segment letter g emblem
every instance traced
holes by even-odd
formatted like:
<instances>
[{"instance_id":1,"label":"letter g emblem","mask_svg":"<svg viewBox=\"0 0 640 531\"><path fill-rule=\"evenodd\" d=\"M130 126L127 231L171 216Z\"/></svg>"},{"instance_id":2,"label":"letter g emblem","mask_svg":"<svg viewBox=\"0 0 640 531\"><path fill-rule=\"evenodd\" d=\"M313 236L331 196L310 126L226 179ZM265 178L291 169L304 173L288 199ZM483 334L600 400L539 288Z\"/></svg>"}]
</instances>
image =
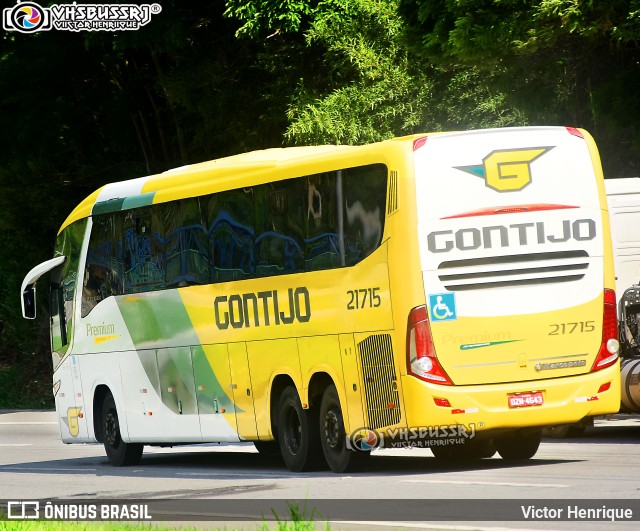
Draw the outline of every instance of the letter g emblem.
<instances>
[{"instance_id":1,"label":"letter g emblem","mask_svg":"<svg viewBox=\"0 0 640 531\"><path fill-rule=\"evenodd\" d=\"M536 159L554 147L546 147L524 148L491 151L483 160L482 165L460 166L457 169L484 179L487 187L499 192L508 192L521 190L532 181L530 164Z\"/></svg>"},{"instance_id":2,"label":"letter g emblem","mask_svg":"<svg viewBox=\"0 0 640 531\"><path fill-rule=\"evenodd\" d=\"M530 163L551 148L536 148L495 151L491 153L483 159L485 173L486 185L491 188L497 191L504 192L521 190L531 182L531 176Z\"/></svg>"}]
</instances>

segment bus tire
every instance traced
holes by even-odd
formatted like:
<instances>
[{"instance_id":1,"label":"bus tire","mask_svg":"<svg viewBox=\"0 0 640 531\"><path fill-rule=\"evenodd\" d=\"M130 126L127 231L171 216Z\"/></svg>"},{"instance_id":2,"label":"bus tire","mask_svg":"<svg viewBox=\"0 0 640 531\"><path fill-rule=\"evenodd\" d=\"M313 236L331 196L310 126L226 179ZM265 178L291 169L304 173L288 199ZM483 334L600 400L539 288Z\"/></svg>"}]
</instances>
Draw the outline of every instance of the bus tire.
<instances>
[{"instance_id":1,"label":"bus tire","mask_svg":"<svg viewBox=\"0 0 640 531\"><path fill-rule=\"evenodd\" d=\"M320 439L324 456L331 470L337 474L360 469L371 452L352 450L348 449L346 443L346 435L341 407L337 391L335 385L328 385L323 394L320 409Z\"/></svg>"},{"instance_id":2,"label":"bus tire","mask_svg":"<svg viewBox=\"0 0 640 531\"><path fill-rule=\"evenodd\" d=\"M104 442L105 451L109 462L112 466L131 466L136 465L140 462L143 451L143 445L139 443L127 443L122 440L119 424L118 415L115 402L112 395L109 391L105 396L102 408L102 415Z\"/></svg>"},{"instance_id":3,"label":"bus tire","mask_svg":"<svg viewBox=\"0 0 640 531\"><path fill-rule=\"evenodd\" d=\"M290 471L297 472L311 470L320 467L322 453L320 448L319 425L317 413L317 408L307 410L303 409L296 387L290 386L284 389L279 402L277 422L278 426L278 440L280 451L286 466Z\"/></svg>"},{"instance_id":4,"label":"bus tire","mask_svg":"<svg viewBox=\"0 0 640 531\"><path fill-rule=\"evenodd\" d=\"M439 460L446 461L471 460L490 458L496 453L496 449L491 438L478 441L474 440L469 440L465 445L431 446L430 448L435 457Z\"/></svg>"},{"instance_id":5,"label":"bus tire","mask_svg":"<svg viewBox=\"0 0 640 531\"><path fill-rule=\"evenodd\" d=\"M494 444L501 457L506 460L520 460L529 459L535 455L541 442L542 430L530 433L514 435L507 437L494 439Z\"/></svg>"}]
</instances>

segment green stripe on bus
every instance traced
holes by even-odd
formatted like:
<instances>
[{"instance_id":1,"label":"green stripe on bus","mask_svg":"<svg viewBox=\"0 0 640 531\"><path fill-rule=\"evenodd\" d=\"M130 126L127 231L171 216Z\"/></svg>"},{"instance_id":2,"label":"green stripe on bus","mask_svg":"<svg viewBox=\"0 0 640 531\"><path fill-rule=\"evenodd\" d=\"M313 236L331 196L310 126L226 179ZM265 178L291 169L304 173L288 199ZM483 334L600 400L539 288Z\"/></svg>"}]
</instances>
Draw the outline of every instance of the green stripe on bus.
<instances>
[{"instance_id":1,"label":"green stripe on bus","mask_svg":"<svg viewBox=\"0 0 640 531\"><path fill-rule=\"evenodd\" d=\"M161 357L164 371L170 373L175 382L160 381L162 400L172 409L170 402L171 396L165 395L166 388L182 386L196 397L196 387L204 386L213 409L202 413L214 413L214 398L220 408L232 411L233 402L216 376L214 369L208 361L184 304L176 289L118 298L118 306L134 345L139 353L148 349L156 349L159 365ZM187 352L189 347L167 347L167 339L180 338L181 345L191 345L191 353ZM148 363L142 363L148 378L152 382L157 379ZM185 412L195 412L191 403L185 405ZM221 365L220 370L229 370L227 358ZM199 409L203 409L203 401L197 392ZM193 380L195 373L197 382ZM239 408L235 412L243 412Z\"/></svg>"},{"instance_id":2,"label":"green stripe on bus","mask_svg":"<svg viewBox=\"0 0 640 531\"><path fill-rule=\"evenodd\" d=\"M152 205L155 192L150 192L142 194L125 198L122 206L122 210L126 210L146 206Z\"/></svg>"},{"instance_id":3,"label":"green stripe on bus","mask_svg":"<svg viewBox=\"0 0 640 531\"><path fill-rule=\"evenodd\" d=\"M97 215L120 211L125 200L122 198L116 198L96 203L93 207L91 214L93 215Z\"/></svg>"}]
</instances>

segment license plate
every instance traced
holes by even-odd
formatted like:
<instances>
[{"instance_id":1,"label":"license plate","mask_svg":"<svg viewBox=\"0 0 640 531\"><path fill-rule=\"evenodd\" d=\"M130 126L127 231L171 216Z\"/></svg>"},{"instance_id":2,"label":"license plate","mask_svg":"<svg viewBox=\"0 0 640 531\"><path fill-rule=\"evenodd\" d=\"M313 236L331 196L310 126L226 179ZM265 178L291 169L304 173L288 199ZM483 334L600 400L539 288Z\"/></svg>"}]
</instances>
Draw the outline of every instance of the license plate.
<instances>
[{"instance_id":1,"label":"license plate","mask_svg":"<svg viewBox=\"0 0 640 531\"><path fill-rule=\"evenodd\" d=\"M537 406L544 404L543 392L530 392L532 393L509 394L508 398L509 408L515 408Z\"/></svg>"}]
</instances>

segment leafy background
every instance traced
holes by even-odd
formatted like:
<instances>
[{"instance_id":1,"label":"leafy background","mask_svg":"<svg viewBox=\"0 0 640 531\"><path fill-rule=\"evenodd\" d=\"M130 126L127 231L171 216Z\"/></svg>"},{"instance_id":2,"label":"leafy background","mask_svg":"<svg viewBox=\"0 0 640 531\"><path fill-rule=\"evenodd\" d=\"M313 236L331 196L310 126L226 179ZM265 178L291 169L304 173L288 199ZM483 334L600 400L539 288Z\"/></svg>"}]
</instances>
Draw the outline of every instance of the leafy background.
<instances>
[{"instance_id":1,"label":"leafy background","mask_svg":"<svg viewBox=\"0 0 640 531\"><path fill-rule=\"evenodd\" d=\"M162 12L139 31L113 33L52 31L27 34L3 31L0 43L0 379L0 408L52 407L45 282L40 286L39 317L35 323L20 318L19 287L27 270L51 256L56 231L66 216L81 199L105 183L163 171L169 168L260 148L317 143L364 143L416 132L518 125L568 125L587 128L598 141L607 178L636 176L640 165L640 0L598 2L590 0L197 0L161 0ZM16 2L1 0L0 7L11 8Z\"/></svg>"}]
</instances>

